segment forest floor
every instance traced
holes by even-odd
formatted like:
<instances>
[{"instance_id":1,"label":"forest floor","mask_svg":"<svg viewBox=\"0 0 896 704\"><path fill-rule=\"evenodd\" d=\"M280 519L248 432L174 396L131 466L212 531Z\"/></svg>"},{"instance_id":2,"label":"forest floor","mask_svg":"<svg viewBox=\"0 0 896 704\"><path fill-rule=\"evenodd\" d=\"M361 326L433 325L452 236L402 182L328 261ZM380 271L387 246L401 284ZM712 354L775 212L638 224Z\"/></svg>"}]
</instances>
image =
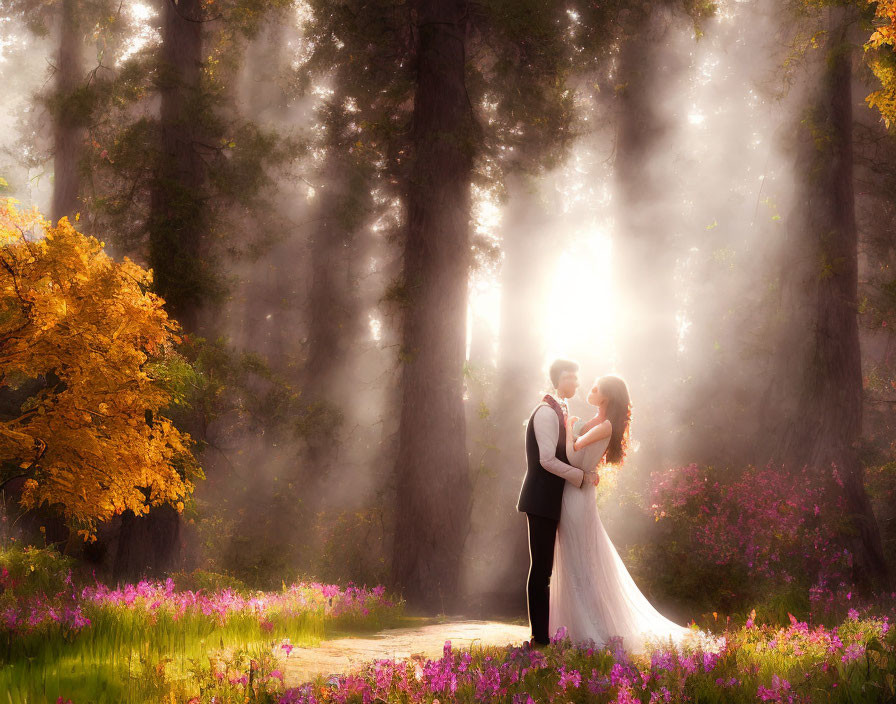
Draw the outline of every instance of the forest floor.
<instances>
[{"instance_id":1,"label":"forest floor","mask_svg":"<svg viewBox=\"0 0 896 704\"><path fill-rule=\"evenodd\" d=\"M273 650L280 665L286 687L295 687L320 675L345 674L364 663L379 659L396 659L419 655L433 660L442 657L445 641L450 640L455 651L475 646L518 646L531 635L528 625L496 621L458 620L436 622L421 619L420 624L407 627L385 629L366 636L348 635L325 640L312 647L295 646L287 656L279 644ZM221 654L229 654L229 649L225 649Z\"/></svg>"}]
</instances>

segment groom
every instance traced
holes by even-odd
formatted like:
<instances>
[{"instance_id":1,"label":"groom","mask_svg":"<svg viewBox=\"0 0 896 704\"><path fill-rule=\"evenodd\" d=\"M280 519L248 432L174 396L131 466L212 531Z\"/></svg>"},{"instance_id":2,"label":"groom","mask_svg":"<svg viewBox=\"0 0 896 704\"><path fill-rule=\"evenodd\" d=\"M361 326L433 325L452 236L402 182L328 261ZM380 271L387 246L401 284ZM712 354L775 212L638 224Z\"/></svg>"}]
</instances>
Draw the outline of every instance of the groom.
<instances>
[{"instance_id":1,"label":"groom","mask_svg":"<svg viewBox=\"0 0 896 704\"><path fill-rule=\"evenodd\" d=\"M564 481L568 481L577 487L581 486L585 476L582 470L570 465L566 453L566 420L569 413L566 400L574 395L578 385L578 364L570 360L558 359L552 363L549 374L554 393L545 395L528 420L526 435L527 470L518 499L517 510L527 514L530 557L530 567L527 584L527 604L532 637L529 646L549 644L549 585L553 564L555 538L560 517Z\"/></svg>"}]
</instances>

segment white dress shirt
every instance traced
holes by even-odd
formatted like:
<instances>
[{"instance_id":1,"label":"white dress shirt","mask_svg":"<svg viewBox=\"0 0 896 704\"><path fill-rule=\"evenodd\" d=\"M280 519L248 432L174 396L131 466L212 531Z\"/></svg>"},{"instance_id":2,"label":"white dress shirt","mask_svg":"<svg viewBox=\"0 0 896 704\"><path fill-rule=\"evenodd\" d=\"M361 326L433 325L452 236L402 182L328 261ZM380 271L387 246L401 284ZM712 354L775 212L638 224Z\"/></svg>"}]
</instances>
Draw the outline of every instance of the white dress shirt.
<instances>
[{"instance_id":1,"label":"white dress shirt","mask_svg":"<svg viewBox=\"0 0 896 704\"><path fill-rule=\"evenodd\" d=\"M546 470L568 481L577 487L581 487L585 474L582 470L564 462L556 457L560 428L559 424L560 420L555 410L547 405L542 405L535 413L533 420L535 437L538 444L540 465ZM559 401L565 406L565 402Z\"/></svg>"}]
</instances>

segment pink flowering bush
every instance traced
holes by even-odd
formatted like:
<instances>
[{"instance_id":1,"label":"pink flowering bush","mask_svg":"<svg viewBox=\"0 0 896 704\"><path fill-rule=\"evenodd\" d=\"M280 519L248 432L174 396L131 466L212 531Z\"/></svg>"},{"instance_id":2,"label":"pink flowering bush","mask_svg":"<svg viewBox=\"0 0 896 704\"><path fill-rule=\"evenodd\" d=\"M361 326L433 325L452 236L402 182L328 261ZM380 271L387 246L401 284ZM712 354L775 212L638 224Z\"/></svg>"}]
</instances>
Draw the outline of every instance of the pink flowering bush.
<instances>
[{"instance_id":1,"label":"pink flowering bush","mask_svg":"<svg viewBox=\"0 0 896 704\"><path fill-rule=\"evenodd\" d=\"M71 574L75 566L75 560L60 553L55 549L30 546L10 546L0 548L0 596L7 595L24 596L59 592L71 583Z\"/></svg>"},{"instance_id":2,"label":"pink flowering bush","mask_svg":"<svg viewBox=\"0 0 896 704\"><path fill-rule=\"evenodd\" d=\"M9 634L26 630L42 636L50 627L66 633L80 629L89 624L81 605L74 597L72 574L73 560L51 549L10 547L0 550L0 644L4 633Z\"/></svg>"},{"instance_id":3,"label":"pink flowering bush","mask_svg":"<svg viewBox=\"0 0 896 704\"><path fill-rule=\"evenodd\" d=\"M666 575L661 589L668 588L682 598L688 591L701 593L707 607L717 610L734 610L760 600L783 605L780 617L788 610L831 610L850 593L849 578L853 556L837 540L843 529L842 483L835 468L822 483L807 469L789 474L772 465L761 468L750 467L737 476L693 464L652 474L648 504L657 523L656 540L643 558L645 562L656 559L657 571Z\"/></svg>"}]
</instances>

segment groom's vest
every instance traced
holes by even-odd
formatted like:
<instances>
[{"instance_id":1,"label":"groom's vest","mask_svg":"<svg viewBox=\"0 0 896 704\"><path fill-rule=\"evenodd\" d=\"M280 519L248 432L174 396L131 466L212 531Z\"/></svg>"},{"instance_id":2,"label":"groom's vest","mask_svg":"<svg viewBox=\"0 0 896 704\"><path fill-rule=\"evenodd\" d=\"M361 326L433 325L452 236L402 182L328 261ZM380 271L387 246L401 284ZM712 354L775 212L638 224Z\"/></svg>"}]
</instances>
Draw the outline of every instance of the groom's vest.
<instances>
[{"instance_id":1,"label":"groom's vest","mask_svg":"<svg viewBox=\"0 0 896 704\"><path fill-rule=\"evenodd\" d=\"M526 441L527 470L520 493L517 505L518 511L558 520L560 519L561 507L565 479L548 471L541 466L534 426L534 415L543 405L548 405L556 412L560 431L555 456L565 463L569 464L566 452L566 429L561 407L550 396L548 403L540 403L533 412L527 424Z\"/></svg>"}]
</instances>

